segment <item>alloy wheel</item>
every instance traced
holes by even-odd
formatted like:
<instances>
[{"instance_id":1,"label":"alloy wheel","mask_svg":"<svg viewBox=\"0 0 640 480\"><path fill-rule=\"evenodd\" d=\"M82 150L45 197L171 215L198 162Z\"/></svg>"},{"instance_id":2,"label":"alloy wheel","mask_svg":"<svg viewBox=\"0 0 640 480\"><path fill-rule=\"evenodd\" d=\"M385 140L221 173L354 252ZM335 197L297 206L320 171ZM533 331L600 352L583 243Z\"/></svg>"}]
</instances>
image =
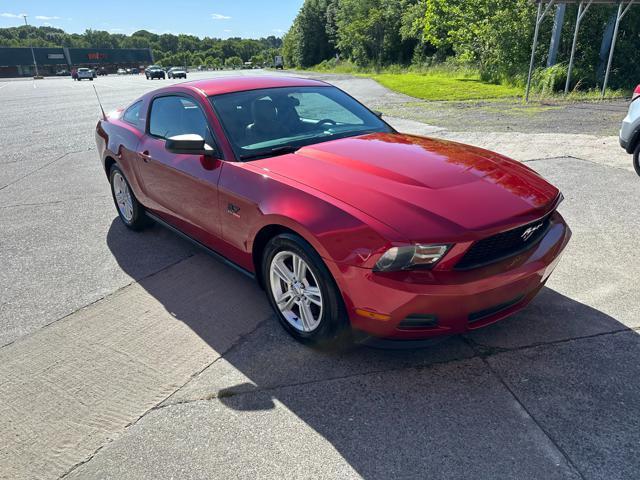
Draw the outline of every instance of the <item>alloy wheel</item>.
<instances>
[{"instance_id":1,"label":"alloy wheel","mask_svg":"<svg viewBox=\"0 0 640 480\"><path fill-rule=\"evenodd\" d=\"M313 332L320 324L323 312L323 299L319 283L314 273L302 257L290 251L284 251L277 253L272 259L269 269L271 290L277 307L287 322L297 330L306 333Z\"/></svg>"},{"instance_id":2,"label":"alloy wheel","mask_svg":"<svg viewBox=\"0 0 640 480\"><path fill-rule=\"evenodd\" d=\"M120 172L116 172L113 176L113 191L119 211L122 216L127 222L131 222L133 218L133 202L130 190L125 179Z\"/></svg>"}]
</instances>

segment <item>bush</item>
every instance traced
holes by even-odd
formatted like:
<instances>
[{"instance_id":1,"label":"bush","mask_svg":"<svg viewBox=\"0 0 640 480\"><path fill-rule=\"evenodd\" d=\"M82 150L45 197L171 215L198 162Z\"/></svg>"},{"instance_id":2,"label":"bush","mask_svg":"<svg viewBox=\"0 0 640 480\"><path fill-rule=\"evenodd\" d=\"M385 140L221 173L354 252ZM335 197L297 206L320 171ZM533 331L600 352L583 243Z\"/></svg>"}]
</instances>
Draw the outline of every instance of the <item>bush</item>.
<instances>
[{"instance_id":1,"label":"bush","mask_svg":"<svg viewBox=\"0 0 640 480\"><path fill-rule=\"evenodd\" d=\"M552 94L559 91L563 91L565 86L568 70L568 65L562 62L551 67L536 69L532 76L532 91L539 93L544 96Z\"/></svg>"}]
</instances>

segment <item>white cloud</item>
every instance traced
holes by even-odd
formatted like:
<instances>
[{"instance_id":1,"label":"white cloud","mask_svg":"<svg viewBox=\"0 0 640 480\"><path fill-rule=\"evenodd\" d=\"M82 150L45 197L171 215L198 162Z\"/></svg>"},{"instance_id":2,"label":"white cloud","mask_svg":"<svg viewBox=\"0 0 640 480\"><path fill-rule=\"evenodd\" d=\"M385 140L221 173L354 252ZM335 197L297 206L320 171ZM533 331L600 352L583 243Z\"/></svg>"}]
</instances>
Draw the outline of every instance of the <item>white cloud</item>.
<instances>
[{"instance_id":1,"label":"white cloud","mask_svg":"<svg viewBox=\"0 0 640 480\"><path fill-rule=\"evenodd\" d=\"M34 17L38 20L48 21L51 20L57 20L61 18L58 16L50 16L38 15Z\"/></svg>"},{"instance_id":2,"label":"white cloud","mask_svg":"<svg viewBox=\"0 0 640 480\"><path fill-rule=\"evenodd\" d=\"M282 29L273 29L272 31L276 33L282 33L285 31Z\"/></svg>"},{"instance_id":3,"label":"white cloud","mask_svg":"<svg viewBox=\"0 0 640 480\"><path fill-rule=\"evenodd\" d=\"M22 14L4 13L0 13L0 17L9 18L24 18L22 17L26 14Z\"/></svg>"},{"instance_id":4,"label":"white cloud","mask_svg":"<svg viewBox=\"0 0 640 480\"><path fill-rule=\"evenodd\" d=\"M212 12L211 17L213 20L226 20L231 19L231 17L217 13L213 13Z\"/></svg>"},{"instance_id":5,"label":"white cloud","mask_svg":"<svg viewBox=\"0 0 640 480\"><path fill-rule=\"evenodd\" d=\"M233 31L230 29L226 29L223 31L228 33Z\"/></svg>"},{"instance_id":6,"label":"white cloud","mask_svg":"<svg viewBox=\"0 0 640 480\"><path fill-rule=\"evenodd\" d=\"M113 28L109 29L109 32L112 33L119 33L123 32L123 29L119 28Z\"/></svg>"}]
</instances>

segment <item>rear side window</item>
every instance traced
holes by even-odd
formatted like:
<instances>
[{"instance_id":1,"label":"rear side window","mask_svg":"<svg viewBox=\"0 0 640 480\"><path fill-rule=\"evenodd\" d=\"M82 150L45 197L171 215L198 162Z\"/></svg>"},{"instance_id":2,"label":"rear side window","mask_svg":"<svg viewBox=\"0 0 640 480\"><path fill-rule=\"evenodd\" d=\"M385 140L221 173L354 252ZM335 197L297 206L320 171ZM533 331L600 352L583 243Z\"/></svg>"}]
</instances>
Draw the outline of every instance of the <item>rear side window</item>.
<instances>
[{"instance_id":1,"label":"rear side window","mask_svg":"<svg viewBox=\"0 0 640 480\"><path fill-rule=\"evenodd\" d=\"M143 101L139 101L129 107L125 112L123 116L124 121L133 125L137 127L139 122L140 109Z\"/></svg>"},{"instance_id":2,"label":"rear side window","mask_svg":"<svg viewBox=\"0 0 640 480\"><path fill-rule=\"evenodd\" d=\"M155 99L152 104L149 120L149 133L154 136L161 138L168 138L176 135L189 134L197 134L204 138L207 143L211 143L212 139L209 130L206 118L201 109L195 101L181 96L163 96Z\"/></svg>"}]
</instances>

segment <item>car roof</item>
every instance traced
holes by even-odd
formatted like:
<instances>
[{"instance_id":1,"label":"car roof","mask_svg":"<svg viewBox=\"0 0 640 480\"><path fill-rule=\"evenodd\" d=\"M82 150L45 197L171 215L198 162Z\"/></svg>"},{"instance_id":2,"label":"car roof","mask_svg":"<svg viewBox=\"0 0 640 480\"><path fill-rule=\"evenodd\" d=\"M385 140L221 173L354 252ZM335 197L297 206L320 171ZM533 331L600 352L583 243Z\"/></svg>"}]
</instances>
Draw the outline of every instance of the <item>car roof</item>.
<instances>
[{"instance_id":1,"label":"car roof","mask_svg":"<svg viewBox=\"0 0 640 480\"><path fill-rule=\"evenodd\" d=\"M267 88L289 87L310 86L327 86L328 84L321 81L296 77L255 75L249 76L229 76L198 80L182 83L182 86L196 89L208 96L234 92Z\"/></svg>"}]
</instances>

